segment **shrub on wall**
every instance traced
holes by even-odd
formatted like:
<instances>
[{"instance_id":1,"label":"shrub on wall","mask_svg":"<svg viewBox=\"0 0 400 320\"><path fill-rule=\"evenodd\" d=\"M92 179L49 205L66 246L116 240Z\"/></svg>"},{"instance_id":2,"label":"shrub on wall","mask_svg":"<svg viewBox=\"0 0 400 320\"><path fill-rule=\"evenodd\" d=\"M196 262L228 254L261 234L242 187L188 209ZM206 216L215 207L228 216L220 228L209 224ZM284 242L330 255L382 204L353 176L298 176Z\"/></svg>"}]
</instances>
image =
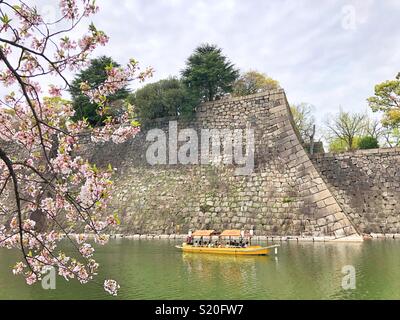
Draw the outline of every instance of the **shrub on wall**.
<instances>
[{"instance_id":1,"label":"shrub on wall","mask_svg":"<svg viewBox=\"0 0 400 320\"><path fill-rule=\"evenodd\" d=\"M364 137L363 137L359 140L358 145L359 149L370 149L379 148L379 144L378 140L374 137L370 136L366 136Z\"/></svg>"}]
</instances>

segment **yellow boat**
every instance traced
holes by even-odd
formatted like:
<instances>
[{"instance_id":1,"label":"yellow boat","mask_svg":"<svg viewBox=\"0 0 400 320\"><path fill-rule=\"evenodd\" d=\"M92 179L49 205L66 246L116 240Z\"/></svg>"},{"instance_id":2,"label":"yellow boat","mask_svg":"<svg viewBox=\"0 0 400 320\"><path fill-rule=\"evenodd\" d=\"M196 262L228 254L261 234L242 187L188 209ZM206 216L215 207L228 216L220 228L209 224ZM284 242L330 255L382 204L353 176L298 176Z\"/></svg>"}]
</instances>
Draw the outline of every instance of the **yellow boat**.
<instances>
[{"instance_id":1,"label":"yellow boat","mask_svg":"<svg viewBox=\"0 0 400 320\"><path fill-rule=\"evenodd\" d=\"M181 246L176 246L176 248L180 249L184 252L199 253L208 253L219 254L242 255L266 255L270 252L268 247L263 247L258 245L254 246L249 246L245 248L223 247L202 247L198 246L188 245L185 243Z\"/></svg>"},{"instance_id":2,"label":"yellow boat","mask_svg":"<svg viewBox=\"0 0 400 320\"><path fill-rule=\"evenodd\" d=\"M192 253L225 254L232 255L268 255L271 248L277 247L278 245L263 247L259 245L251 245L249 240L247 245L243 246L238 245L241 242L237 242L237 245L222 244L221 240L228 237L231 244L231 238L238 238L243 241L246 238L251 238L251 236L245 237L244 233L239 230L226 230L219 234L212 230L198 230L188 237L189 243L184 243L180 246L176 246L176 248L181 249L183 252ZM212 237L218 235L218 246L212 245ZM196 237L201 239L194 242L191 240L196 238ZM211 241L203 241L204 238L209 238Z\"/></svg>"}]
</instances>

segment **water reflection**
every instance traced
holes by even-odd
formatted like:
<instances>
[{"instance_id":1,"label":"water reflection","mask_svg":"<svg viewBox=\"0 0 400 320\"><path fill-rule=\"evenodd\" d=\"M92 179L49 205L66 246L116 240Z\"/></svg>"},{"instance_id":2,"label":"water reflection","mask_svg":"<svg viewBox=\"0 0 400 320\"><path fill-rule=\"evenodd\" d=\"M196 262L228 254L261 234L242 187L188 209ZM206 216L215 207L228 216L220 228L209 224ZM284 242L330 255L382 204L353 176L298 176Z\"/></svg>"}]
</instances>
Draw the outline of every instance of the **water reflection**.
<instances>
[{"instance_id":1,"label":"water reflection","mask_svg":"<svg viewBox=\"0 0 400 320\"><path fill-rule=\"evenodd\" d=\"M270 262L271 258L267 256L240 256L220 255L206 254L186 253L182 253L182 260L187 269L187 273L192 276L197 277L207 282L213 281L213 277L215 276L227 282L230 282L234 279L238 285L242 285L250 278L256 279L257 275L257 269L256 267L257 263L266 263Z\"/></svg>"},{"instance_id":2,"label":"water reflection","mask_svg":"<svg viewBox=\"0 0 400 320\"><path fill-rule=\"evenodd\" d=\"M276 267L275 277L272 277L270 283L275 290L270 293L278 297L279 296L290 299L326 299L342 291L341 285L344 274L341 273L343 265L354 265L357 258L362 253L362 244L358 243L301 243L297 244L292 243L282 246L279 257L279 263Z\"/></svg>"}]
</instances>

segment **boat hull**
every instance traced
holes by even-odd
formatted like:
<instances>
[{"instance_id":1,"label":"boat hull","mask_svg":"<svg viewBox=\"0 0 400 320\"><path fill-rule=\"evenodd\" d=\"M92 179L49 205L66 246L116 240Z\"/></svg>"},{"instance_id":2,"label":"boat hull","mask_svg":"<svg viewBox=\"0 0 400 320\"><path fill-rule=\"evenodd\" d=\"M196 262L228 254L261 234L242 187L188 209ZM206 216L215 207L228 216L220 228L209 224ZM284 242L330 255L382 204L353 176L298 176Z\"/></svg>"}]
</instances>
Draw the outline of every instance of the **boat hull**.
<instances>
[{"instance_id":1,"label":"boat hull","mask_svg":"<svg viewBox=\"0 0 400 320\"><path fill-rule=\"evenodd\" d=\"M184 252L193 253L219 254L230 255L268 255L269 249L265 247L257 246L251 246L244 248L233 248L223 247L219 248L211 247L198 247L184 244L183 246L176 246L176 248L180 249Z\"/></svg>"}]
</instances>

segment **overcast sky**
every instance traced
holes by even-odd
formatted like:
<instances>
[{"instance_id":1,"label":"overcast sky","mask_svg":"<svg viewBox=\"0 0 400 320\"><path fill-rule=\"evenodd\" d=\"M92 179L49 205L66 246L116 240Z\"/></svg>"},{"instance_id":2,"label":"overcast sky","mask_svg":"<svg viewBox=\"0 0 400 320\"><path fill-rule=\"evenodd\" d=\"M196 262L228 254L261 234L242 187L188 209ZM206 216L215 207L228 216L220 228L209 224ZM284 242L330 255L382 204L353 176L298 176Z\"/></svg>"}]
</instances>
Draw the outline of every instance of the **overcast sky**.
<instances>
[{"instance_id":1,"label":"overcast sky","mask_svg":"<svg viewBox=\"0 0 400 320\"><path fill-rule=\"evenodd\" d=\"M278 80L286 92L290 103L308 102L315 105L317 117L321 120L327 112L336 112L340 106L345 110L365 111L367 107L366 100L373 92L374 85L385 80L393 79L400 69L400 0L327 0L323 1L309 0L153 0L97 0L101 10L93 19L98 28L105 31L110 37L109 46L97 50L96 54L110 55L120 63L126 63L131 56L138 60L142 66L152 66L156 71L152 81L178 74L183 67L186 59L196 46L204 42L217 44L237 67L244 71L254 69L265 73ZM36 4L41 11L50 11L56 0L37 0Z\"/></svg>"}]
</instances>

